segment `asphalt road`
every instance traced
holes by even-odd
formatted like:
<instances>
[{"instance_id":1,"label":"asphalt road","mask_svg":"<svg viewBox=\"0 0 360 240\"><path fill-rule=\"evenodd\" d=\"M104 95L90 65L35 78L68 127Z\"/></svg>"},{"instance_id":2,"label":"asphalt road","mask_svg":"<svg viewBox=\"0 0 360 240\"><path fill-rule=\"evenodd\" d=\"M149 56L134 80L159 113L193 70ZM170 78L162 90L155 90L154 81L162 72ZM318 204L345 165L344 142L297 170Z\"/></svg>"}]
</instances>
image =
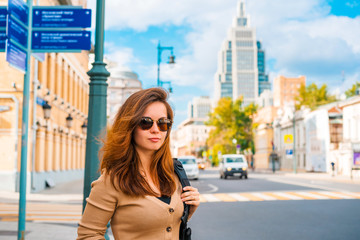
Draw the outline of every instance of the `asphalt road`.
<instances>
[{"instance_id":1,"label":"asphalt road","mask_svg":"<svg viewBox=\"0 0 360 240\"><path fill-rule=\"evenodd\" d=\"M193 240L200 240L257 239L255 240L268 239L286 240L291 239L337 239L356 240L360 239L360 195L353 195L358 197L349 197L348 192L360 192L359 185L331 182L324 180L316 180L286 177L282 175L260 174L249 174L249 179L230 178L226 180L220 179L216 171L201 171L201 175L199 181L191 181L192 185L198 188L201 194L207 197L201 204L198 210L189 223L193 231ZM231 200L230 196L245 196L251 200L237 201ZM293 200L278 197L282 194L292 195ZM270 197L266 200L260 200L253 197L257 195ZM277 197L271 199L270 195ZM321 199L315 199L315 195ZM214 200L213 196L219 198Z\"/></svg>"}]
</instances>

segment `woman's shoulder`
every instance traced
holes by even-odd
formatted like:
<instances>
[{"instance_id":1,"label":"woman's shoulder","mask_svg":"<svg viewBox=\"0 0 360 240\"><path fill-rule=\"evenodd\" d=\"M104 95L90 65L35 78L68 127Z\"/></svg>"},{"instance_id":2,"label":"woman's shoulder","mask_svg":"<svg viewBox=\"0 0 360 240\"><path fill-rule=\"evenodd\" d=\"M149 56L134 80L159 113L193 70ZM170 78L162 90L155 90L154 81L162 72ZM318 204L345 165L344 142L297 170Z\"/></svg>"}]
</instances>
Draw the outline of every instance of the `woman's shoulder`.
<instances>
[{"instance_id":1,"label":"woman's shoulder","mask_svg":"<svg viewBox=\"0 0 360 240\"><path fill-rule=\"evenodd\" d=\"M121 192L120 188L116 187L116 182L117 184L116 177L116 176L112 179L111 175L107 172L106 171L102 171L102 172L98 179L92 182L91 187L93 188L97 188L106 189L106 191L110 192L114 192L117 194L121 193Z\"/></svg>"}]
</instances>

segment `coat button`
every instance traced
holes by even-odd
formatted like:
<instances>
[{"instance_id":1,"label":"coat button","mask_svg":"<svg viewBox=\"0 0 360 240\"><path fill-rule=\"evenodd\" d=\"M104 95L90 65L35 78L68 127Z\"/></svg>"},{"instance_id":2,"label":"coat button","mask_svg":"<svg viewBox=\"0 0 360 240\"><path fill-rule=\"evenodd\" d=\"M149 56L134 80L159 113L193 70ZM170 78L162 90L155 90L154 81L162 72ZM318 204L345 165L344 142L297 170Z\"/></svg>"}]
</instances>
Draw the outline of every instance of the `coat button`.
<instances>
[{"instance_id":1,"label":"coat button","mask_svg":"<svg viewBox=\"0 0 360 240\"><path fill-rule=\"evenodd\" d=\"M171 232L172 228L171 227L167 227L166 230L167 232Z\"/></svg>"},{"instance_id":2,"label":"coat button","mask_svg":"<svg viewBox=\"0 0 360 240\"><path fill-rule=\"evenodd\" d=\"M173 207L172 209L171 207L169 210L170 213L173 213L174 211Z\"/></svg>"}]
</instances>

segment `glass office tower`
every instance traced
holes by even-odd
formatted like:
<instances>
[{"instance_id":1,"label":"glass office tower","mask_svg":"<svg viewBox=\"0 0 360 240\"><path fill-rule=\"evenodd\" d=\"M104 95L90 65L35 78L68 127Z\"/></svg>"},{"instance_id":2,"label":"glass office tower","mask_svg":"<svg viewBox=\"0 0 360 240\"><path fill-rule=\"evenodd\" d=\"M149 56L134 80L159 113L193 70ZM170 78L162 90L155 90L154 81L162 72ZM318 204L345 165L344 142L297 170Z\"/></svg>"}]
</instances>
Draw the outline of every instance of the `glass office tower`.
<instances>
[{"instance_id":1,"label":"glass office tower","mask_svg":"<svg viewBox=\"0 0 360 240\"><path fill-rule=\"evenodd\" d=\"M237 16L234 18L232 26L229 30L227 39L223 42L218 58L218 69L215 75L215 100L217 101L223 97L230 97L234 100L242 96L245 105L255 101L258 96L266 89L270 89L270 84L268 80L268 76L265 73L265 55L264 50L261 49L261 43L256 41L256 33L255 28L251 27L249 17L245 15L245 7L244 2L240 0L238 4L238 9Z\"/></svg>"}]
</instances>

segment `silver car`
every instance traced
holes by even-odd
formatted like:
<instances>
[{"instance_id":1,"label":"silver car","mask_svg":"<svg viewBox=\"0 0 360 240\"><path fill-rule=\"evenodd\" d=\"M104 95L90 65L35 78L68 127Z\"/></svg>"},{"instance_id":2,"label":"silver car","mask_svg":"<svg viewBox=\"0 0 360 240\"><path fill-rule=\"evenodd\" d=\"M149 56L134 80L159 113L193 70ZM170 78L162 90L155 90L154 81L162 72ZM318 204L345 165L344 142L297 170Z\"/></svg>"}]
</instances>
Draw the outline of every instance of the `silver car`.
<instances>
[{"instance_id":1,"label":"silver car","mask_svg":"<svg viewBox=\"0 0 360 240\"><path fill-rule=\"evenodd\" d=\"M177 158L182 164L186 173L187 177L190 179L197 180L199 177L199 171L197 162L195 157L191 156L181 156Z\"/></svg>"}]
</instances>

